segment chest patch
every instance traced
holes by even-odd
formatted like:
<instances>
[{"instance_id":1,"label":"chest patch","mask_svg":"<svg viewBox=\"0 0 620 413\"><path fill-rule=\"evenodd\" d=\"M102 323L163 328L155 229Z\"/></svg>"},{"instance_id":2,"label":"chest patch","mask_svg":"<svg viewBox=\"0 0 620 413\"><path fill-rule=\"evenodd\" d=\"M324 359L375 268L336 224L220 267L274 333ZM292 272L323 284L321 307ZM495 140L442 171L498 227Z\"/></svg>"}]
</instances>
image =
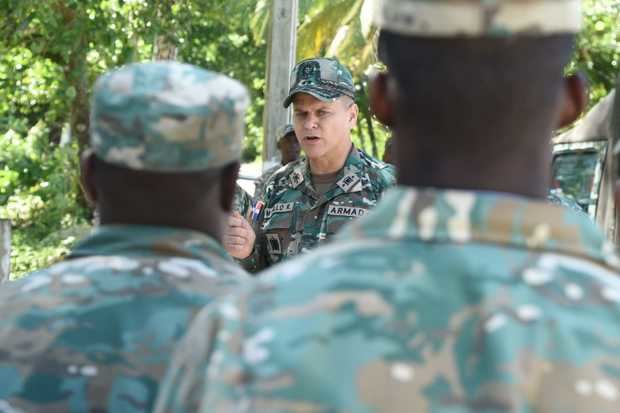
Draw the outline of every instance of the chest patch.
<instances>
[{"instance_id":1,"label":"chest patch","mask_svg":"<svg viewBox=\"0 0 620 413\"><path fill-rule=\"evenodd\" d=\"M294 170L290 175L289 179L291 184L291 188L295 188L299 187L304 180L304 176L302 172L298 170Z\"/></svg>"},{"instance_id":2,"label":"chest patch","mask_svg":"<svg viewBox=\"0 0 620 413\"><path fill-rule=\"evenodd\" d=\"M367 210L363 208L353 207L347 207L341 206L331 205L328 210L328 215L332 216L351 217L359 217L364 216Z\"/></svg>"},{"instance_id":3,"label":"chest patch","mask_svg":"<svg viewBox=\"0 0 620 413\"><path fill-rule=\"evenodd\" d=\"M267 208L265 214L265 218L268 219L274 214L292 212L294 209L294 203L292 202L290 203L280 203L276 204L271 208Z\"/></svg>"},{"instance_id":4,"label":"chest patch","mask_svg":"<svg viewBox=\"0 0 620 413\"><path fill-rule=\"evenodd\" d=\"M351 173L352 174L345 175L342 179L337 182L337 184L343 191L348 192L353 192L353 190L357 190L357 186L361 191L361 185L356 185L361 182L357 174Z\"/></svg>"}]
</instances>

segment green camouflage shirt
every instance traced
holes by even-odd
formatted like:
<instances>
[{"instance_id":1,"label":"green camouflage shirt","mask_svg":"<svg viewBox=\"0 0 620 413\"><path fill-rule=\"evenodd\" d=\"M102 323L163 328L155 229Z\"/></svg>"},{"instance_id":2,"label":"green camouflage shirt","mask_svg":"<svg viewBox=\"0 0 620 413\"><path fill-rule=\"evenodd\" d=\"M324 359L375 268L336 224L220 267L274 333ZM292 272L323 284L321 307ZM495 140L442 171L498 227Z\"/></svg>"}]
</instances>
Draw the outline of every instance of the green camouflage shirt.
<instances>
[{"instance_id":1,"label":"green camouflage shirt","mask_svg":"<svg viewBox=\"0 0 620 413\"><path fill-rule=\"evenodd\" d=\"M395 173L393 167L375 159L354 148L349 155L332 188L323 195L317 193L312 183L312 178L307 159L303 158L287 165L275 173L267 183L263 200L264 205L254 224L257 235L254 253L242 262L246 269L254 272L311 249L332 237L345 223L362 216L375 206L384 191L395 183Z\"/></svg>"},{"instance_id":2,"label":"green camouflage shirt","mask_svg":"<svg viewBox=\"0 0 620 413\"><path fill-rule=\"evenodd\" d=\"M250 213L252 209L252 200L249 194L240 186L236 185L234 197L233 202L233 211L237 212L245 218L249 218Z\"/></svg>"},{"instance_id":3,"label":"green camouflage shirt","mask_svg":"<svg viewBox=\"0 0 620 413\"><path fill-rule=\"evenodd\" d=\"M148 412L152 410L159 383L164 374L174 345L184 333L191 319L203 306L241 282L246 277L216 241L200 233L172 228L133 226L105 226L98 229L75 249L67 260L20 280L3 286L0 293L0 412Z\"/></svg>"},{"instance_id":4,"label":"green camouflage shirt","mask_svg":"<svg viewBox=\"0 0 620 413\"><path fill-rule=\"evenodd\" d=\"M253 198L255 202L262 200L264 193L266 184L271 176L276 172L284 166L278 164L266 170L260 177L256 179L255 184L255 190Z\"/></svg>"},{"instance_id":5,"label":"green camouflage shirt","mask_svg":"<svg viewBox=\"0 0 620 413\"><path fill-rule=\"evenodd\" d=\"M222 302L216 310L204 310L197 318L174 358L157 404L159 411L273 413L391 413L410 412L473 413L618 413L620 404L620 284L617 259L594 224L583 214L545 202L493 193L404 189L399 187L389 192L373 213L349 226L329 246L269 270L250 290Z\"/></svg>"}]
</instances>

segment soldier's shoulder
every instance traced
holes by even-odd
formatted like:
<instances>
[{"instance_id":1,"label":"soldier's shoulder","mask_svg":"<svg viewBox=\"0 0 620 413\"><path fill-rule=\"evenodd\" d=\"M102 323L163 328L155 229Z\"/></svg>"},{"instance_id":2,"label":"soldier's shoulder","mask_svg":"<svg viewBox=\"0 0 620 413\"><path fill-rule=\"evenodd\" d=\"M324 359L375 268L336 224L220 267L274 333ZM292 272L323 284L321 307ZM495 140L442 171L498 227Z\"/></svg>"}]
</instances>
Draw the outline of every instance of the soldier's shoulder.
<instances>
[{"instance_id":1,"label":"soldier's shoulder","mask_svg":"<svg viewBox=\"0 0 620 413\"><path fill-rule=\"evenodd\" d=\"M260 178L261 179L265 181L267 180L274 174L278 171L286 167L286 165L282 165L278 164L271 167L264 171Z\"/></svg>"},{"instance_id":2,"label":"soldier's shoulder","mask_svg":"<svg viewBox=\"0 0 620 413\"><path fill-rule=\"evenodd\" d=\"M294 171L303 170L305 163L305 159L301 158L297 160L289 163L287 165L281 166L271 173L271 177L276 179L281 178L286 178Z\"/></svg>"},{"instance_id":3,"label":"soldier's shoulder","mask_svg":"<svg viewBox=\"0 0 620 413\"><path fill-rule=\"evenodd\" d=\"M290 187L292 184L290 179L293 174L296 176L296 179L303 179L303 173L306 165L304 159L299 159L281 167L270 176L265 183L265 192L271 191L269 192L277 191L284 188Z\"/></svg>"},{"instance_id":4,"label":"soldier's shoulder","mask_svg":"<svg viewBox=\"0 0 620 413\"><path fill-rule=\"evenodd\" d=\"M367 172L371 180L372 180L377 184L384 189L395 184L396 180L396 172L394 166L379 160L369 155L362 150L358 150L360 159L365 166Z\"/></svg>"}]
</instances>

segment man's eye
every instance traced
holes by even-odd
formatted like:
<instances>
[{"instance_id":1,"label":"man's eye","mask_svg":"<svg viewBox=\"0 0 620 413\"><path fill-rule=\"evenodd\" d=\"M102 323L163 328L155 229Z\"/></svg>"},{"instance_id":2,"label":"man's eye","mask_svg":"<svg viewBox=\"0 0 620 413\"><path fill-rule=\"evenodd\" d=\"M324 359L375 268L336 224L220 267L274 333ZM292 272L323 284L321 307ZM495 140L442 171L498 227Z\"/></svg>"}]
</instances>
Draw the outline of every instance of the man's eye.
<instances>
[{"instance_id":1,"label":"man's eye","mask_svg":"<svg viewBox=\"0 0 620 413\"><path fill-rule=\"evenodd\" d=\"M323 117L329 115L329 112L325 111L318 111L318 115L319 117Z\"/></svg>"}]
</instances>

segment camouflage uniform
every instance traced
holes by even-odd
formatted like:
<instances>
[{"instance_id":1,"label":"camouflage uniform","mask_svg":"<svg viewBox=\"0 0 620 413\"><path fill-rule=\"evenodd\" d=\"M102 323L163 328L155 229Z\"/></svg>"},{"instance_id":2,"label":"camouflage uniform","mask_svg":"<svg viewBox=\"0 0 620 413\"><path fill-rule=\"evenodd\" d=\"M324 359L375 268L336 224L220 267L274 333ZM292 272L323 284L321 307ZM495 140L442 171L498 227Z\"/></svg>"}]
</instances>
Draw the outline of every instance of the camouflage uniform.
<instances>
[{"instance_id":1,"label":"camouflage uniform","mask_svg":"<svg viewBox=\"0 0 620 413\"><path fill-rule=\"evenodd\" d=\"M397 187L386 194L376 209L341 232L330 245L276 267L264 274L252 288L202 312L176 353L157 405L159 411L315 413L477 412L510 413L617 413L620 402L620 300L619 261L599 230L584 214L533 199L498 193ZM407 34L449 35L450 23L458 36L521 33L560 33L577 30L575 3L567 1L469 1L383 0L376 19L383 30L390 29Z\"/></svg>"},{"instance_id":2,"label":"camouflage uniform","mask_svg":"<svg viewBox=\"0 0 620 413\"><path fill-rule=\"evenodd\" d=\"M257 238L253 254L241 263L249 270L254 272L311 249L328 240L345 224L354 219L362 216L375 206L384 191L395 183L394 168L369 156L362 151L353 148L337 178L335 183L323 196L315 191L307 159L303 158L282 168L271 177L267 184L265 192L263 209L255 223Z\"/></svg>"},{"instance_id":3,"label":"camouflage uniform","mask_svg":"<svg viewBox=\"0 0 620 413\"><path fill-rule=\"evenodd\" d=\"M256 179L255 184L255 190L253 198L255 202L257 202L263 199L265 192L265 188L268 181L276 172L284 167L283 165L279 164L271 167L266 170L261 176Z\"/></svg>"},{"instance_id":4,"label":"camouflage uniform","mask_svg":"<svg viewBox=\"0 0 620 413\"><path fill-rule=\"evenodd\" d=\"M344 229L331 245L290 261L261 276L252 291L223 302L217 312L206 311L199 316L174 359L158 405L161 410L185 412L361 412L512 412L516 413L617 412L620 399L620 285L617 260L601 233L586 215L541 201L488 193L406 189L400 187L389 191L373 212Z\"/></svg>"},{"instance_id":5,"label":"camouflage uniform","mask_svg":"<svg viewBox=\"0 0 620 413\"><path fill-rule=\"evenodd\" d=\"M241 215L247 219L249 219L252 208L252 200L250 196L243 188L238 185L236 185L234 198L233 203L233 211L237 212Z\"/></svg>"},{"instance_id":6,"label":"camouflage uniform","mask_svg":"<svg viewBox=\"0 0 620 413\"><path fill-rule=\"evenodd\" d=\"M384 190L395 184L395 172L393 167L371 157L353 147L332 187L323 194L318 193L312 181L312 173L307 160L303 158L287 165L272 175L265 187L265 193L258 206L262 208L253 221L257 236L253 253L240 263L249 271L256 272L290 257L313 248L326 241L346 223L363 215L376 204ZM338 60L329 58L313 58L300 61L294 69L291 81L292 86L283 106L288 108L297 93L308 94L322 101L332 101L342 96L355 97L355 89L351 73Z\"/></svg>"},{"instance_id":7,"label":"camouflage uniform","mask_svg":"<svg viewBox=\"0 0 620 413\"><path fill-rule=\"evenodd\" d=\"M255 184L255 190L253 198L255 202L262 200L264 194L265 186L270 177L277 171L285 165L279 164L267 169L256 181ZM290 124L286 124L278 134L278 143L287 136L295 133L293 126Z\"/></svg>"},{"instance_id":8,"label":"camouflage uniform","mask_svg":"<svg viewBox=\"0 0 620 413\"><path fill-rule=\"evenodd\" d=\"M3 287L0 294L0 412L151 412L172 349L200 308L247 278L216 240L205 234L185 229L131 225L102 225L77 246L65 261ZM249 99L244 87L227 77L178 63L152 63L132 65L104 75L94 88L91 146L97 158L127 169L175 173L210 169L237 161L240 157L244 112Z\"/></svg>"}]
</instances>

